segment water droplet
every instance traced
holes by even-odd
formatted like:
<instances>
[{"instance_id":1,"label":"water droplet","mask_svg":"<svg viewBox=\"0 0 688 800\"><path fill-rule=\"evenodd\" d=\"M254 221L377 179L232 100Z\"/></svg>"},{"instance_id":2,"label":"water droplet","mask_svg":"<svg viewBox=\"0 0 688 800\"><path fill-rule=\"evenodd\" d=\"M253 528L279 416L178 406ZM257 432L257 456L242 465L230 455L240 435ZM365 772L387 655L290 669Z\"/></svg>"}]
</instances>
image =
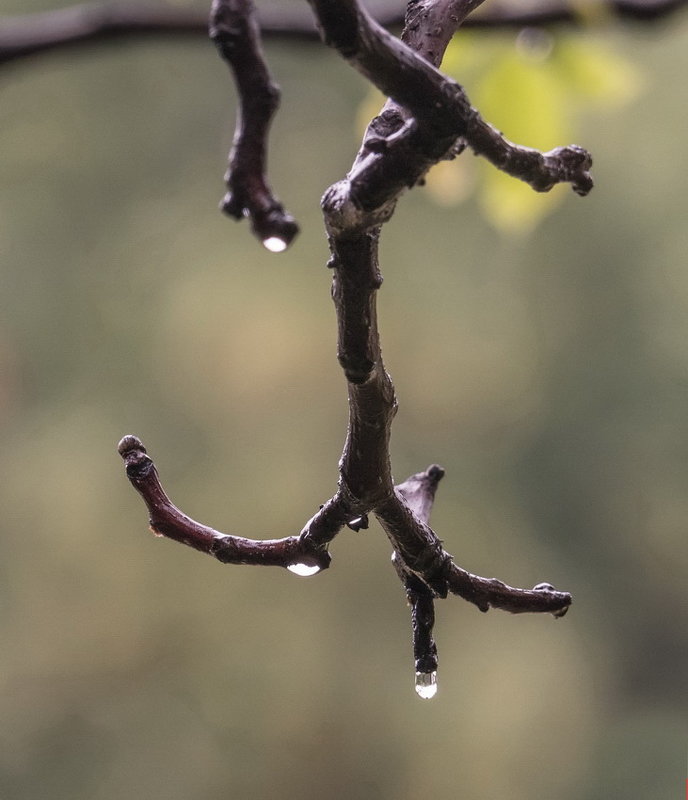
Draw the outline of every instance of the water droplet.
<instances>
[{"instance_id":1,"label":"water droplet","mask_svg":"<svg viewBox=\"0 0 688 800\"><path fill-rule=\"evenodd\" d=\"M281 238L274 236L264 239L262 242L265 248L272 252L276 253L283 252L287 247L287 242Z\"/></svg>"},{"instance_id":2,"label":"water droplet","mask_svg":"<svg viewBox=\"0 0 688 800\"><path fill-rule=\"evenodd\" d=\"M321 568L317 565L308 564L300 562L295 562L287 566L288 570L297 575L303 577L309 577L319 572Z\"/></svg>"},{"instance_id":3,"label":"water droplet","mask_svg":"<svg viewBox=\"0 0 688 800\"><path fill-rule=\"evenodd\" d=\"M436 670L430 673L418 672L415 673L415 691L422 699L431 699L437 692L437 675Z\"/></svg>"}]
</instances>

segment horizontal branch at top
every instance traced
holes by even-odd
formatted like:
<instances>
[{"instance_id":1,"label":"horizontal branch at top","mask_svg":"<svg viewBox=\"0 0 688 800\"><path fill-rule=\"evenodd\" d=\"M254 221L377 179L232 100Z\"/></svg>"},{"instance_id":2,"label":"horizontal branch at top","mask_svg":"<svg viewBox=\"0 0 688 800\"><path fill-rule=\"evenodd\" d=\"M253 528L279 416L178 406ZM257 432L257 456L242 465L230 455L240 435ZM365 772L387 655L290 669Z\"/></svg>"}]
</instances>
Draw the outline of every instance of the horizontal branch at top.
<instances>
[{"instance_id":1,"label":"horizontal branch at top","mask_svg":"<svg viewBox=\"0 0 688 800\"><path fill-rule=\"evenodd\" d=\"M101 0L73 5L57 10L20 15L0 17L0 64L52 50L101 43L113 39L134 38L206 36L208 26L207 10L203 8L187 8L159 3L137 3L130 0ZM495 29L558 24L580 25L589 24L594 6L589 13L582 14L578 6L565 0L551 0L533 9L509 8L486 9L468 17L462 26ZM318 37L312 17L305 6L285 9L275 5L258 10L263 37L318 42ZM605 0L599 3L602 18L607 19L606 11L627 21L650 22L662 19L685 6L688 0ZM376 8L374 15L379 23L389 28L400 27L403 23L403 3L394 2Z\"/></svg>"}]
</instances>

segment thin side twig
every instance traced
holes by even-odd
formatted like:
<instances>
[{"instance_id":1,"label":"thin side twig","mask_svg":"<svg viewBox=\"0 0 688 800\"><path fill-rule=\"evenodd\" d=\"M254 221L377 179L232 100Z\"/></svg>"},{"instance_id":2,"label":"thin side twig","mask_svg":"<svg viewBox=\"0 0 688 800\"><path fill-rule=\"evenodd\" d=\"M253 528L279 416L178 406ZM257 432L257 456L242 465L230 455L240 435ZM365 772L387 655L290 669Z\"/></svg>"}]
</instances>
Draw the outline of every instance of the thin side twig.
<instances>
[{"instance_id":1,"label":"thin side twig","mask_svg":"<svg viewBox=\"0 0 688 800\"><path fill-rule=\"evenodd\" d=\"M401 555L394 549L392 556L393 564L406 591L407 600L411 610L411 618L414 664L418 692L432 692L435 684L438 664L437 648L433 636L435 618L434 603L434 593L426 584L410 571ZM395 488L397 493L420 522L428 524L437 486L444 475L444 471L439 465L431 465L425 471L412 475Z\"/></svg>"},{"instance_id":2,"label":"thin side twig","mask_svg":"<svg viewBox=\"0 0 688 800\"><path fill-rule=\"evenodd\" d=\"M238 220L249 218L254 233L268 249L278 252L286 248L298 232L298 226L293 218L274 195L267 181L267 149L270 124L279 104L280 92L270 75L262 52L259 29L252 0L213 0L210 19L210 35L223 59L229 66L234 76L238 91L240 103L233 146L229 158L229 167L225 177L228 191L221 204L222 211Z\"/></svg>"},{"instance_id":3,"label":"thin side twig","mask_svg":"<svg viewBox=\"0 0 688 800\"><path fill-rule=\"evenodd\" d=\"M331 253L332 291L338 322L337 355L346 379L349 399L348 431L341 459L338 491L306 525L299 536L262 542L224 535L191 520L170 502L159 483L156 470L138 439L129 435L119 444L129 478L148 506L153 530L229 563L287 566L306 576L329 566L328 544L346 525L355 530L367 527L368 514L376 516L392 545L394 565L410 602L417 690L422 697L430 697L436 690L437 649L433 638L434 600L455 593L485 611L492 607L516 613L545 612L561 617L571 604L571 596L543 583L531 589L513 588L498 580L476 576L458 566L428 523L437 485L445 472L436 464L394 486L389 455L391 428L397 407L394 385L383 363L377 320L376 299L382 280L377 257L381 225L391 216L399 196L433 164L467 143L541 190L550 182L569 180L576 189L588 189L586 164L575 161L581 148L564 148L555 156L513 146L479 117L458 85L435 69L453 32L480 0L420 0L411 4L402 43L374 23L356 0L309 0L324 38L360 72L392 99L369 127L349 175L326 191L322 204ZM248 1L215 0L213 7L214 38L237 74L240 87L258 49L251 44L250 58L234 58L236 32L251 21ZM236 167L251 166L252 151L236 148ZM232 13L240 14L234 29L227 22ZM271 82L265 71L259 82L263 87Z\"/></svg>"},{"instance_id":4,"label":"thin side twig","mask_svg":"<svg viewBox=\"0 0 688 800\"><path fill-rule=\"evenodd\" d=\"M389 441L396 405L394 386L383 364L377 325L376 294L382 282L378 262L378 243L381 225L391 216L400 194L454 147L460 136L477 149L499 148L501 165L541 189L545 181L570 180L578 190L590 178L562 163L572 156L569 148L559 164L538 153L535 164L530 151L512 145L482 121L458 85L444 77L430 62L439 63L451 35L477 2L440 0L412 3L402 38L414 46L413 50L379 27L355 0L310 0L324 40L392 99L370 126L349 175L326 192L322 203L331 251L329 266L333 268L333 294L339 326L339 359L347 379L349 396L349 428L340 466L340 489L377 518L392 543L394 563L412 609L412 625L418 694L427 698L433 694L438 652L433 639L434 600L455 593L485 611L491 607L514 612L548 612L561 617L569 607L572 596L543 583L530 590L510 587L500 581L476 576L457 566L428 523L436 487L444 471L435 465L394 487L389 462Z\"/></svg>"},{"instance_id":5,"label":"thin side twig","mask_svg":"<svg viewBox=\"0 0 688 800\"><path fill-rule=\"evenodd\" d=\"M328 568L331 561L327 546L349 519L342 496L336 495L312 517L299 535L279 539L255 540L221 533L188 517L173 504L162 487L157 470L140 439L128 434L119 442L118 451L124 460L127 476L142 498L149 512L149 525L152 532L179 542L228 564L292 567L303 564L316 572Z\"/></svg>"}]
</instances>

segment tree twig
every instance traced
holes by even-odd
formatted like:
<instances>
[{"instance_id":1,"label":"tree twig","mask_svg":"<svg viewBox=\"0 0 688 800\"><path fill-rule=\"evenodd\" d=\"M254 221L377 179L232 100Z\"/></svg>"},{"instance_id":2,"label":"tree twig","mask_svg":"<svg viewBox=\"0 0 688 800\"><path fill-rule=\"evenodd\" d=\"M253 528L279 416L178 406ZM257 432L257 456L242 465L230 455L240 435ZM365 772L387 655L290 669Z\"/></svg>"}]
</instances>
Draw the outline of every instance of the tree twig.
<instances>
[{"instance_id":1,"label":"tree twig","mask_svg":"<svg viewBox=\"0 0 688 800\"><path fill-rule=\"evenodd\" d=\"M119 443L118 450L124 461L127 475L131 483L141 496L149 512L149 524L152 532L179 542L211 556L224 563L292 568L297 574L311 574L328 568L331 559L326 547L345 524L349 517L343 497L337 495L327 502L306 525L300 535L268 540L255 540L221 533L188 517L173 504L162 487L157 470L140 439L128 434ZM298 568L304 568L306 572L300 573Z\"/></svg>"},{"instance_id":2,"label":"tree twig","mask_svg":"<svg viewBox=\"0 0 688 800\"><path fill-rule=\"evenodd\" d=\"M434 601L434 593L427 585L411 572L398 552L394 549L391 560L406 591L408 603L411 609L412 639L417 693L426 699L432 697L436 690L436 676L438 664L437 648L433 636L435 618ZM408 508L421 523L428 524L437 486L445 471L437 465L431 465L423 472L415 474L396 487L396 491Z\"/></svg>"},{"instance_id":3,"label":"tree twig","mask_svg":"<svg viewBox=\"0 0 688 800\"><path fill-rule=\"evenodd\" d=\"M172 38L205 36L208 20L203 9L179 7L162 3L143 2L137 3L130 0L95 0L57 10L16 16L0 17L0 64L56 50L103 43L114 39L164 37ZM574 3L564 0L551 0L532 9L512 8L502 5L495 10L490 9L469 17L464 23L465 27L488 29L518 28L549 25L587 25L588 20ZM261 30L264 37L317 43L318 37L312 19L299 8L283 9L276 5L259 11ZM683 8L688 0L603 0L598 7L622 19L643 24L661 21ZM387 28L401 27L404 17L396 0L376 10L376 19Z\"/></svg>"},{"instance_id":4,"label":"tree twig","mask_svg":"<svg viewBox=\"0 0 688 800\"><path fill-rule=\"evenodd\" d=\"M260 46L260 35L252 0L213 0L211 11L209 33L221 56L229 66L234 76L238 91L240 102L233 145L225 178L228 190L221 204L222 211L238 220L249 217L253 232L268 249L277 252L285 250L298 232L297 224L274 195L268 184L266 174L268 132L272 118L279 105L280 92L270 75Z\"/></svg>"},{"instance_id":5,"label":"tree twig","mask_svg":"<svg viewBox=\"0 0 688 800\"><path fill-rule=\"evenodd\" d=\"M370 225L369 211L376 210L378 224L387 220L401 191L416 184L432 165L466 143L500 169L527 183L538 191L547 191L559 182L569 182L578 194L585 195L593 187L589 171L592 160L588 153L578 146L561 147L544 154L515 144L505 138L472 107L462 87L376 23L358 3L350 0L335 3L328 0L309 0L322 26L326 43L336 49L357 70L408 113L404 119L394 118L394 109L387 109L373 126L346 181L330 190L328 224L350 226L354 217L360 216L362 225ZM450 20L452 32L457 23Z\"/></svg>"}]
</instances>

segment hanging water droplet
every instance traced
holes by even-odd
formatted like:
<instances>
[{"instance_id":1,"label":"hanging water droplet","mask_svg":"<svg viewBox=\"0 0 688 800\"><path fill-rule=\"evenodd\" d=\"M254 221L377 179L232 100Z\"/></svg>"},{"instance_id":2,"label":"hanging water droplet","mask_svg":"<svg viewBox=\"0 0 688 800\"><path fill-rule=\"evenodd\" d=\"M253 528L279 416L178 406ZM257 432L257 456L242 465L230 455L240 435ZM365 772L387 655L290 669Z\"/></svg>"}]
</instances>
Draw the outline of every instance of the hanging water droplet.
<instances>
[{"instance_id":1,"label":"hanging water droplet","mask_svg":"<svg viewBox=\"0 0 688 800\"><path fill-rule=\"evenodd\" d=\"M288 570L297 575L303 577L309 577L319 572L321 568L317 565L308 564L300 562L295 562L287 566Z\"/></svg>"},{"instance_id":2,"label":"hanging water droplet","mask_svg":"<svg viewBox=\"0 0 688 800\"><path fill-rule=\"evenodd\" d=\"M418 672L415 673L415 691L422 699L431 699L437 692L437 675L436 670L430 673Z\"/></svg>"},{"instance_id":3,"label":"hanging water droplet","mask_svg":"<svg viewBox=\"0 0 688 800\"><path fill-rule=\"evenodd\" d=\"M287 242L281 238L276 236L265 238L262 243L266 249L272 252L276 253L283 252L287 247Z\"/></svg>"}]
</instances>

